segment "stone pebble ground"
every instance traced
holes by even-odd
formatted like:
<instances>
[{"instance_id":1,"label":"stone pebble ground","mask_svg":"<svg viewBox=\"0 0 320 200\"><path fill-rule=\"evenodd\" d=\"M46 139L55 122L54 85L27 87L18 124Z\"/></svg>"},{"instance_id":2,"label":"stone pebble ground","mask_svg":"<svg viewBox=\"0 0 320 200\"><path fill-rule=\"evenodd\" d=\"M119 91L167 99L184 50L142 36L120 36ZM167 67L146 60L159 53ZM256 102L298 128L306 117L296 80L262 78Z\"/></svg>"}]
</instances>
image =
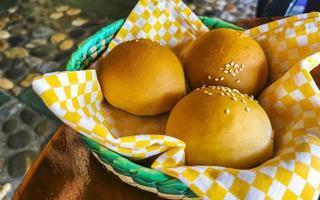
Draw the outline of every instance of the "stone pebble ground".
<instances>
[{"instance_id":1,"label":"stone pebble ground","mask_svg":"<svg viewBox=\"0 0 320 200\"><path fill-rule=\"evenodd\" d=\"M7 200L11 199L14 191L38 154L57 129L62 124L45 110L30 87L33 78L41 74L58 70L62 70L71 54L83 40L113 20L106 17L102 18L68 5L58 5L52 0L20 0L14 6L5 11L0 13L0 200ZM186 3L199 15L216 17L230 22L255 16L256 0L187 0Z\"/></svg>"}]
</instances>

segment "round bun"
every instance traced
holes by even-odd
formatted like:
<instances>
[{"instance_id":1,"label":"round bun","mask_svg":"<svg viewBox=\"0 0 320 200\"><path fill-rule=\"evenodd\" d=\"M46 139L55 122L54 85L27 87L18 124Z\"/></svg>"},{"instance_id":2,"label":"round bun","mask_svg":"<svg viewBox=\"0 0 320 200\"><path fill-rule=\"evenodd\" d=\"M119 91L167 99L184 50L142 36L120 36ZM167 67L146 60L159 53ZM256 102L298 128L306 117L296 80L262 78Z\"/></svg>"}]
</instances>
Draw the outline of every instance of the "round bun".
<instances>
[{"instance_id":1,"label":"round bun","mask_svg":"<svg viewBox=\"0 0 320 200\"><path fill-rule=\"evenodd\" d=\"M220 85L237 89L243 93L257 95L266 84L268 73L268 67L266 57L262 49L257 42L250 37L246 36L243 32L230 29L223 29L216 29L203 34L190 44L186 52L184 58L184 62L185 72L190 85L194 89L203 85Z\"/></svg>"},{"instance_id":2,"label":"round bun","mask_svg":"<svg viewBox=\"0 0 320 200\"><path fill-rule=\"evenodd\" d=\"M245 169L257 166L268 159L273 154L273 131L268 116L260 105L254 100L236 90L225 87L215 86L195 90L180 100L171 112L166 127L166 134L182 140L186 143L186 161L187 165L198 165L221 166L241 169Z\"/></svg>"},{"instance_id":3,"label":"round bun","mask_svg":"<svg viewBox=\"0 0 320 200\"><path fill-rule=\"evenodd\" d=\"M100 60L97 69L98 77L104 96L111 105L137 115L155 115L166 112L171 110L176 103L184 96L186 88L183 68L179 60L173 52L167 47L151 41L143 39L133 41L125 42L117 46L105 57Z\"/></svg>"}]
</instances>

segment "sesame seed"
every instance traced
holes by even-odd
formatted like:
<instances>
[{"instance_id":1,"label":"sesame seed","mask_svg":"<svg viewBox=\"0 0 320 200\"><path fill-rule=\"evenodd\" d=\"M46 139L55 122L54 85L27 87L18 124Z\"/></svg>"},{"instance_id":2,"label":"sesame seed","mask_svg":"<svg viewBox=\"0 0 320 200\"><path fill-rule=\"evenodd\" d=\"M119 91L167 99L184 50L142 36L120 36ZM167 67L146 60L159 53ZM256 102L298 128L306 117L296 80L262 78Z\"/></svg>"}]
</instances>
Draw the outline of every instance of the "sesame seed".
<instances>
[{"instance_id":1,"label":"sesame seed","mask_svg":"<svg viewBox=\"0 0 320 200\"><path fill-rule=\"evenodd\" d=\"M254 96L252 95L249 97L252 99L254 99Z\"/></svg>"},{"instance_id":2,"label":"sesame seed","mask_svg":"<svg viewBox=\"0 0 320 200\"><path fill-rule=\"evenodd\" d=\"M219 95L224 96L225 94L226 93L220 92Z\"/></svg>"},{"instance_id":3,"label":"sesame seed","mask_svg":"<svg viewBox=\"0 0 320 200\"><path fill-rule=\"evenodd\" d=\"M200 88L195 89L198 90L200 90Z\"/></svg>"},{"instance_id":4,"label":"sesame seed","mask_svg":"<svg viewBox=\"0 0 320 200\"><path fill-rule=\"evenodd\" d=\"M207 95L212 96L214 94L210 92L208 93L207 94Z\"/></svg>"},{"instance_id":5,"label":"sesame seed","mask_svg":"<svg viewBox=\"0 0 320 200\"><path fill-rule=\"evenodd\" d=\"M235 73L231 73L232 76L236 76L236 74Z\"/></svg>"},{"instance_id":6,"label":"sesame seed","mask_svg":"<svg viewBox=\"0 0 320 200\"><path fill-rule=\"evenodd\" d=\"M224 68L219 68L220 70L224 70Z\"/></svg>"},{"instance_id":7,"label":"sesame seed","mask_svg":"<svg viewBox=\"0 0 320 200\"><path fill-rule=\"evenodd\" d=\"M237 69L236 68L235 73L239 73L239 70Z\"/></svg>"},{"instance_id":8,"label":"sesame seed","mask_svg":"<svg viewBox=\"0 0 320 200\"><path fill-rule=\"evenodd\" d=\"M203 92L207 94L208 92L209 91L205 91Z\"/></svg>"},{"instance_id":9,"label":"sesame seed","mask_svg":"<svg viewBox=\"0 0 320 200\"><path fill-rule=\"evenodd\" d=\"M249 112L250 110L250 108L249 107L245 107L245 111Z\"/></svg>"},{"instance_id":10,"label":"sesame seed","mask_svg":"<svg viewBox=\"0 0 320 200\"><path fill-rule=\"evenodd\" d=\"M220 81L223 81L224 79L224 77L220 77Z\"/></svg>"},{"instance_id":11,"label":"sesame seed","mask_svg":"<svg viewBox=\"0 0 320 200\"><path fill-rule=\"evenodd\" d=\"M224 112L226 113L224 114L229 114L230 113L230 109L226 109Z\"/></svg>"},{"instance_id":12,"label":"sesame seed","mask_svg":"<svg viewBox=\"0 0 320 200\"><path fill-rule=\"evenodd\" d=\"M231 93L227 92L226 93L227 96L231 96Z\"/></svg>"},{"instance_id":13,"label":"sesame seed","mask_svg":"<svg viewBox=\"0 0 320 200\"><path fill-rule=\"evenodd\" d=\"M238 79L234 82L239 83L240 83L240 79Z\"/></svg>"},{"instance_id":14,"label":"sesame seed","mask_svg":"<svg viewBox=\"0 0 320 200\"><path fill-rule=\"evenodd\" d=\"M224 70L224 73L228 74L229 73L228 70Z\"/></svg>"},{"instance_id":15,"label":"sesame seed","mask_svg":"<svg viewBox=\"0 0 320 200\"><path fill-rule=\"evenodd\" d=\"M243 68L240 68L239 70L240 72L243 71Z\"/></svg>"},{"instance_id":16,"label":"sesame seed","mask_svg":"<svg viewBox=\"0 0 320 200\"><path fill-rule=\"evenodd\" d=\"M248 102L244 99L240 100L244 103L246 103Z\"/></svg>"},{"instance_id":17,"label":"sesame seed","mask_svg":"<svg viewBox=\"0 0 320 200\"><path fill-rule=\"evenodd\" d=\"M219 81L219 78L216 78L213 80L218 81Z\"/></svg>"},{"instance_id":18,"label":"sesame seed","mask_svg":"<svg viewBox=\"0 0 320 200\"><path fill-rule=\"evenodd\" d=\"M235 64L234 67L237 68L238 66L238 64Z\"/></svg>"},{"instance_id":19,"label":"sesame seed","mask_svg":"<svg viewBox=\"0 0 320 200\"><path fill-rule=\"evenodd\" d=\"M243 68L246 66L243 64L242 63L240 67Z\"/></svg>"},{"instance_id":20,"label":"sesame seed","mask_svg":"<svg viewBox=\"0 0 320 200\"><path fill-rule=\"evenodd\" d=\"M239 100L235 97L230 98L234 101L238 101Z\"/></svg>"},{"instance_id":21,"label":"sesame seed","mask_svg":"<svg viewBox=\"0 0 320 200\"><path fill-rule=\"evenodd\" d=\"M229 67L231 67L231 65L229 64L224 65L228 68Z\"/></svg>"},{"instance_id":22,"label":"sesame seed","mask_svg":"<svg viewBox=\"0 0 320 200\"><path fill-rule=\"evenodd\" d=\"M208 74L208 78L210 81L212 77L209 75Z\"/></svg>"},{"instance_id":23,"label":"sesame seed","mask_svg":"<svg viewBox=\"0 0 320 200\"><path fill-rule=\"evenodd\" d=\"M229 64L232 66L234 66L235 63L233 61Z\"/></svg>"}]
</instances>

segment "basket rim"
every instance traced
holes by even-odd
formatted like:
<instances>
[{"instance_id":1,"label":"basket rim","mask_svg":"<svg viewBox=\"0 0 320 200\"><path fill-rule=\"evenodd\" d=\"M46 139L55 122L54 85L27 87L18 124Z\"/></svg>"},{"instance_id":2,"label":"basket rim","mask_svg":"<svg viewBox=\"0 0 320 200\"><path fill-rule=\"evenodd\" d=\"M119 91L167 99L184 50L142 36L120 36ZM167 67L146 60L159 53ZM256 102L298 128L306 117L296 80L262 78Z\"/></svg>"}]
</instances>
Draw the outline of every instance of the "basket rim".
<instances>
[{"instance_id":1,"label":"basket rim","mask_svg":"<svg viewBox=\"0 0 320 200\"><path fill-rule=\"evenodd\" d=\"M91 139L85 136L80 134L81 138L90 150L100 162L104 165L107 170L112 172L116 175L122 180L124 180L120 177L130 177L134 184L143 186L149 188L155 188L154 193L158 193L170 195L180 196L182 197L178 199L183 199L183 197L191 198L192 199L197 198L197 195L195 194L182 182L180 180L165 174L157 170L140 165L117 153L103 146ZM147 190L151 192L153 191Z\"/></svg>"},{"instance_id":2,"label":"basket rim","mask_svg":"<svg viewBox=\"0 0 320 200\"><path fill-rule=\"evenodd\" d=\"M165 174L162 172L155 169L145 167L136 163L121 155L105 147L80 133L80 136L88 148L103 165L110 171L111 171L123 181L131 185L136 186L143 190L156 193L161 197L173 199L198 199L199 197L186 185L178 179ZM71 56L67 64L66 69L68 71L76 71L84 69L89 66L97 60L107 48L110 42L123 25L125 21L124 19L119 19L103 28L87 39L85 41ZM242 28L219 19L203 16L199 16L200 20L210 29L224 28L228 28L236 30L245 30ZM133 182L127 182L128 178L131 178ZM155 190L149 189L154 188Z\"/></svg>"}]
</instances>

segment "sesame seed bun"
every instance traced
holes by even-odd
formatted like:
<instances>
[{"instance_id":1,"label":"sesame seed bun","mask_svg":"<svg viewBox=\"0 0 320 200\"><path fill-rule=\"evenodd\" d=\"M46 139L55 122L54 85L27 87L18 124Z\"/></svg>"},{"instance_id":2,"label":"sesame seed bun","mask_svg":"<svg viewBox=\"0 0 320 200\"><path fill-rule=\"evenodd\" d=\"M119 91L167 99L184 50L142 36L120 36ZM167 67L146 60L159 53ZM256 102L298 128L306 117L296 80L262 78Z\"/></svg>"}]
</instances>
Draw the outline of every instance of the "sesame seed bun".
<instances>
[{"instance_id":1,"label":"sesame seed bun","mask_svg":"<svg viewBox=\"0 0 320 200\"><path fill-rule=\"evenodd\" d=\"M124 110L130 113L138 115L155 115L166 112L171 110L176 103L184 96L186 88L183 69L179 60L173 52L168 48L150 40L143 39L133 41L125 42L117 46L104 58L100 59L97 69L98 77L104 96L111 105Z\"/></svg>"},{"instance_id":2,"label":"sesame seed bun","mask_svg":"<svg viewBox=\"0 0 320 200\"><path fill-rule=\"evenodd\" d=\"M246 36L243 32L225 28L210 31L200 36L188 46L184 56L184 66L186 75L190 85L194 89L203 85L220 85L238 89L240 91L247 94L257 95L265 85L268 77L268 67L266 57L262 49L256 41L250 37Z\"/></svg>"},{"instance_id":3,"label":"sesame seed bun","mask_svg":"<svg viewBox=\"0 0 320 200\"><path fill-rule=\"evenodd\" d=\"M195 90L183 98L174 108L171 112L166 127L166 134L182 140L186 143L186 161L187 165L197 165L222 166L241 169L245 169L257 166L270 158L273 152L273 133L270 121L267 115L263 109L256 101L234 89L223 87L211 86L205 89L205 87Z\"/></svg>"}]
</instances>

